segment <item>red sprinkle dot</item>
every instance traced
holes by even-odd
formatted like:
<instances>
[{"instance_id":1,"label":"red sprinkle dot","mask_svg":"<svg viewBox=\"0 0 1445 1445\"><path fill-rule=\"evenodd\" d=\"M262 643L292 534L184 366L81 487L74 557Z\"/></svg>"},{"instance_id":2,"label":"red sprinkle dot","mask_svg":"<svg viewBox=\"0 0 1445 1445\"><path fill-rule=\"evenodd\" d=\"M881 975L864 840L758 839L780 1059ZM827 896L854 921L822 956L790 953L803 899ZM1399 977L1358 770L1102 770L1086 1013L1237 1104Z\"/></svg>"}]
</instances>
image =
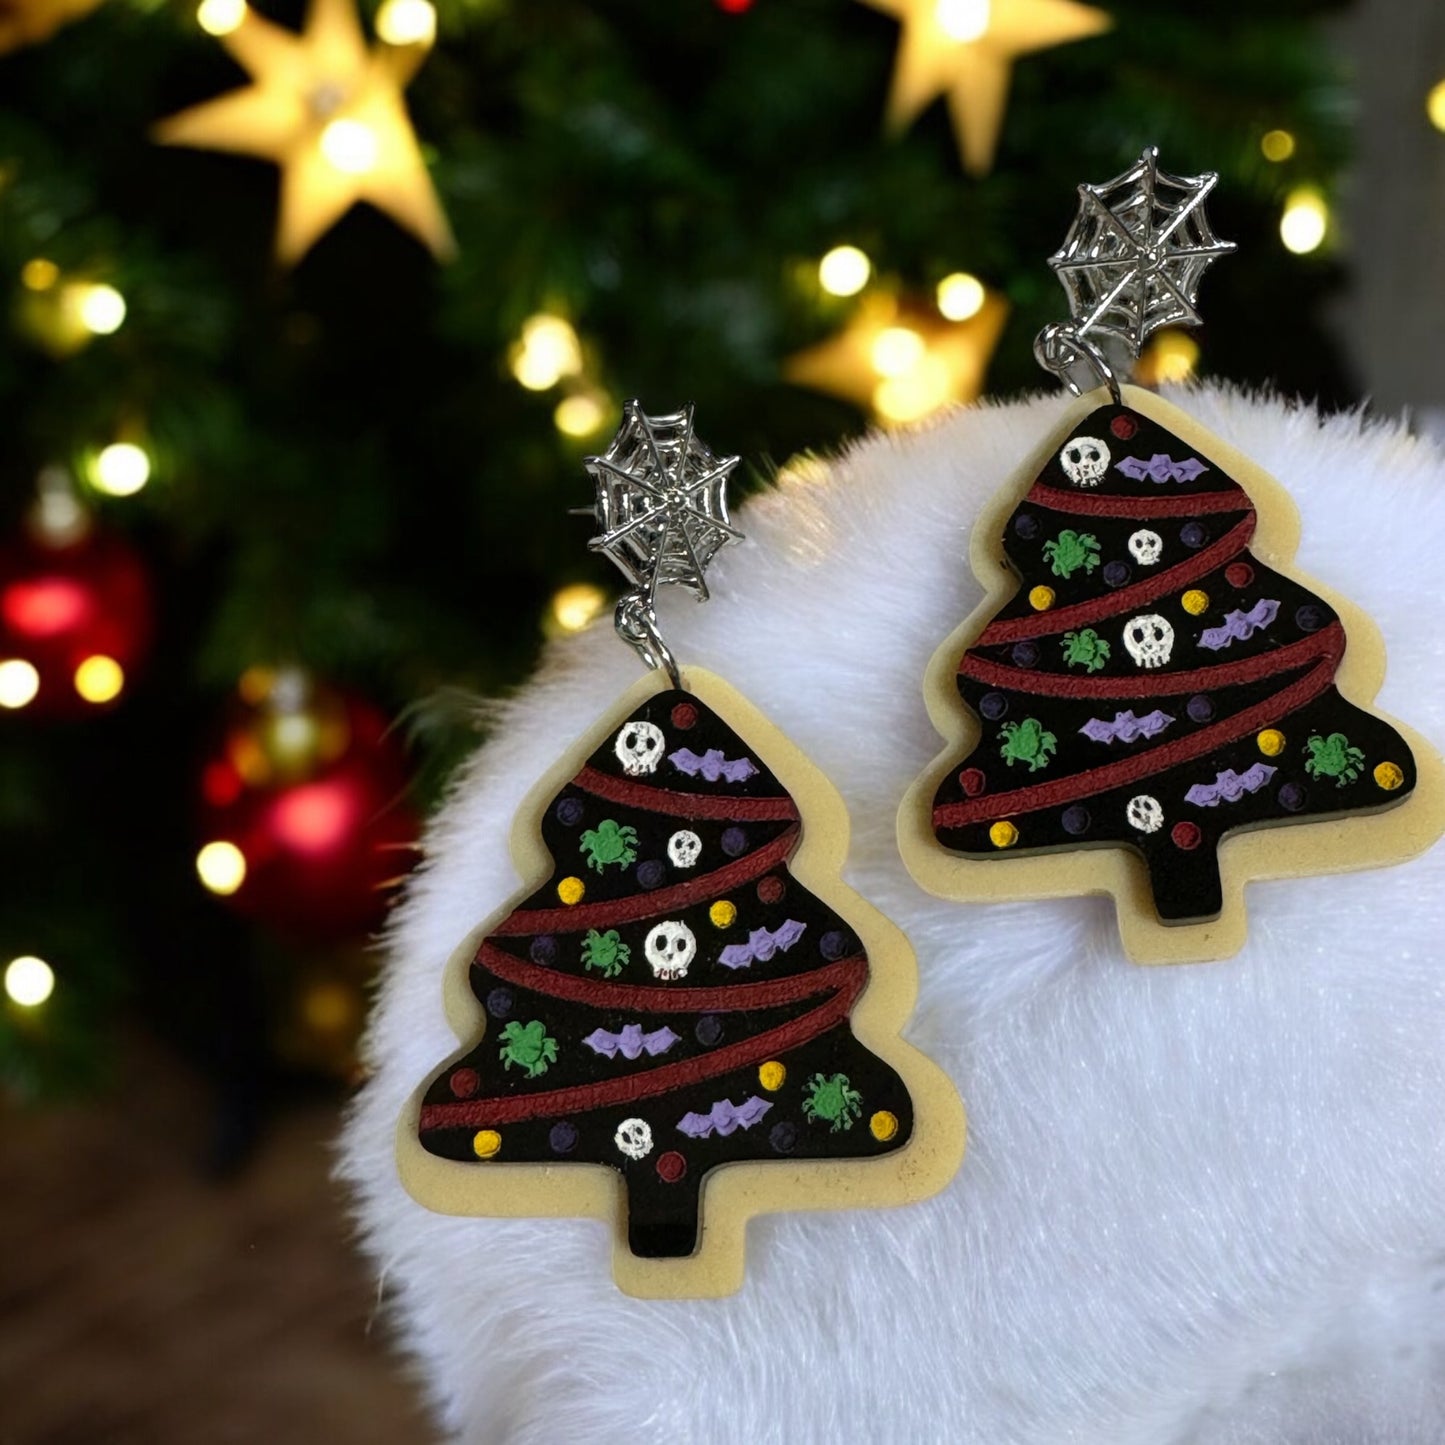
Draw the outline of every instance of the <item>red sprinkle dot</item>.
<instances>
[{"instance_id":1,"label":"red sprinkle dot","mask_svg":"<svg viewBox=\"0 0 1445 1445\"><path fill-rule=\"evenodd\" d=\"M1182 821L1174 825L1171 831L1171 838L1176 846L1185 851L1190 851L1198 847L1202 840L1202 832L1198 825L1190 821Z\"/></svg>"},{"instance_id":2,"label":"red sprinkle dot","mask_svg":"<svg viewBox=\"0 0 1445 1445\"><path fill-rule=\"evenodd\" d=\"M785 894L785 885L781 879L775 876L770 875L765 877L757 884L756 891L759 900L765 904L773 904L779 902Z\"/></svg>"},{"instance_id":3,"label":"red sprinkle dot","mask_svg":"<svg viewBox=\"0 0 1445 1445\"><path fill-rule=\"evenodd\" d=\"M1255 575L1253 569L1248 563L1238 562L1228 566L1225 571L1225 578L1229 585L1237 589L1241 589L1249 585Z\"/></svg>"},{"instance_id":4,"label":"red sprinkle dot","mask_svg":"<svg viewBox=\"0 0 1445 1445\"><path fill-rule=\"evenodd\" d=\"M1138 424L1130 415L1118 415L1110 422L1110 429L1113 435L1123 440L1131 439L1138 432Z\"/></svg>"},{"instance_id":5,"label":"red sprinkle dot","mask_svg":"<svg viewBox=\"0 0 1445 1445\"><path fill-rule=\"evenodd\" d=\"M977 796L984 791L986 784L985 776L981 770L974 768L970 768L963 771L959 776L959 782L965 794L970 797Z\"/></svg>"},{"instance_id":6,"label":"red sprinkle dot","mask_svg":"<svg viewBox=\"0 0 1445 1445\"><path fill-rule=\"evenodd\" d=\"M479 1076L476 1070L468 1067L464 1067L456 1070L450 1077L450 1087L455 1097L460 1098L469 1098L475 1094L480 1084Z\"/></svg>"},{"instance_id":7,"label":"red sprinkle dot","mask_svg":"<svg viewBox=\"0 0 1445 1445\"><path fill-rule=\"evenodd\" d=\"M698 712L695 706L689 703L679 703L672 709L671 716L672 725L681 730L691 729L698 722Z\"/></svg>"},{"instance_id":8,"label":"red sprinkle dot","mask_svg":"<svg viewBox=\"0 0 1445 1445\"><path fill-rule=\"evenodd\" d=\"M665 1183L675 1183L682 1179L687 1171L687 1164L683 1155L676 1151L667 1151L659 1156L655 1165L658 1176Z\"/></svg>"}]
</instances>

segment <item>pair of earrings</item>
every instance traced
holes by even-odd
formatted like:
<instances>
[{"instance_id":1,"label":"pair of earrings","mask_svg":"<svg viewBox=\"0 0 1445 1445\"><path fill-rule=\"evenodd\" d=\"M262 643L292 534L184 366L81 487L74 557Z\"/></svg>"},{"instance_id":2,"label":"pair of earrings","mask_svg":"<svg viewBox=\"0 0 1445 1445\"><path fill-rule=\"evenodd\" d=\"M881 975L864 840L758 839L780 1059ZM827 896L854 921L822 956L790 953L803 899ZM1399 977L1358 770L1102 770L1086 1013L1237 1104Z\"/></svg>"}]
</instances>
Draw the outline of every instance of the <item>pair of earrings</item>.
<instances>
[{"instance_id":1,"label":"pair of earrings","mask_svg":"<svg viewBox=\"0 0 1445 1445\"><path fill-rule=\"evenodd\" d=\"M803 755L721 678L676 663L657 625L656 593L670 584L707 599L706 568L720 548L742 538L729 520L725 487L738 458L717 459L693 432L691 411L651 418L632 402L607 453L590 460L600 535L590 544L616 562L632 586L616 608L616 628L650 668L599 728L537 785L518 817L512 854L529 891L463 941L445 969L446 1013L466 1048L412 1098L399 1123L398 1156L405 1187L429 1208L465 1215L594 1215L618 1220L613 1274L637 1295L717 1295L741 1285L745 1220L767 1210L900 1204L941 1190L963 1158L964 1112L948 1077L899 1037L916 993L916 962L903 934L840 881L849 825L839 794ZM900 807L899 849L915 879L939 895L970 900L1112 892L1125 948L1139 962L1227 957L1244 943L1243 887L1247 879L1380 865L1423 851L1445 827L1440 761L1423 739L1346 699L1372 699L1383 676L1383 647L1364 613L1287 569L1299 537L1294 508L1278 483L1170 404L1117 381L1105 345L1139 347L1155 328L1199 322L1194 306L1204 268L1233 247L1213 236L1202 205L1217 177L1169 177L1152 152L1107 185L1081 187L1082 208L1053 264L1069 295L1073 320L1041 333L1035 354L1077 397L1052 438L987 510L974 534L972 564L990 595L937 652L926 681L929 712L949 744ZM1087 368L1103 385L1083 396L1075 374Z\"/></svg>"}]
</instances>

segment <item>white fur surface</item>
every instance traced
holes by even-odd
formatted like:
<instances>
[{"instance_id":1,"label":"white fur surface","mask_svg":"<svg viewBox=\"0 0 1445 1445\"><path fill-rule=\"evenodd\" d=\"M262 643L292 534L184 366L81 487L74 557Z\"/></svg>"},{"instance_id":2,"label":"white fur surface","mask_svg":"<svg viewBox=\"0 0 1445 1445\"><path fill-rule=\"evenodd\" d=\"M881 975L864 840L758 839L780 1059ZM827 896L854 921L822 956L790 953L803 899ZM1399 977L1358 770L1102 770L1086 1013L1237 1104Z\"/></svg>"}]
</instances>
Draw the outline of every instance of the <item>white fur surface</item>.
<instances>
[{"instance_id":1,"label":"white fur surface","mask_svg":"<svg viewBox=\"0 0 1445 1445\"><path fill-rule=\"evenodd\" d=\"M612 1286L606 1225L593 1220L493 1221L432 1216L403 1194L392 1159L394 1122L406 1096L456 1048L441 1007L441 967L457 941L519 887L504 846L522 796L636 675L636 662L605 625L555 647L462 776L429 833L429 859L395 920L368 1041L373 1073L346 1127L342 1157L387 1307L448 1437L467 1442L981 1442L985 1445L1439 1445L1445 1424L1445 847L1396 869L1251 886L1249 946L1230 962L1148 969L1124 961L1107 898L965 907L924 896L905 875L894 844L894 813L903 790L939 749L919 691L929 654L981 596L965 551L978 509L1059 420L1058 396L956 413L922 433L868 438L816 478L787 481L738 512L750 544L719 557L709 607L667 598L663 620L678 656L722 673L776 721L837 782L854 819L848 881L907 930L918 953L922 993L909 1036L951 1072L970 1112L970 1148L955 1182L935 1200L894 1211L765 1217L750 1226L747 1286L721 1302L636 1302ZM1397 428L1207 389L1177 399L1287 484L1304 516L1299 563L1372 612L1388 640L1390 669L1379 703L1438 742L1445 731L1444 642L1445 456Z\"/></svg>"}]
</instances>

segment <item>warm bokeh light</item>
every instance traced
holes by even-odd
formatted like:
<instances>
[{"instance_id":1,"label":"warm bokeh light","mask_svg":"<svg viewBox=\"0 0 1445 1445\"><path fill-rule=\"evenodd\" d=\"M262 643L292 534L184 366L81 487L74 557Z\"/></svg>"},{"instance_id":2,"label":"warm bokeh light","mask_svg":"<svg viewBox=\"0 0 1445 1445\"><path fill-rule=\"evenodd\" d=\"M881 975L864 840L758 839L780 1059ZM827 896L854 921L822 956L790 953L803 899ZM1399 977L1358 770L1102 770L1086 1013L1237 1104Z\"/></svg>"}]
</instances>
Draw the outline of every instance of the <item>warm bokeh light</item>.
<instances>
[{"instance_id":1,"label":"warm bokeh light","mask_svg":"<svg viewBox=\"0 0 1445 1445\"><path fill-rule=\"evenodd\" d=\"M354 793L344 781L326 780L293 787L277 799L273 816L274 833L279 840L300 853L327 854L338 848L357 821Z\"/></svg>"},{"instance_id":2,"label":"warm bokeh light","mask_svg":"<svg viewBox=\"0 0 1445 1445\"><path fill-rule=\"evenodd\" d=\"M1280 235L1285 248L1295 254L1307 254L1317 249L1324 240L1328 229L1329 215L1325 202L1318 192L1306 187L1290 192L1280 222Z\"/></svg>"},{"instance_id":3,"label":"warm bokeh light","mask_svg":"<svg viewBox=\"0 0 1445 1445\"><path fill-rule=\"evenodd\" d=\"M524 324L519 342L514 346L511 359L513 374L520 383L529 390L540 391L549 389L566 376L574 375L581 370L582 362L580 342L571 324L562 317L543 313L532 316Z\"/></svg>"},{"instance_id":4,"label":"warm bokeh light","mask_svg":"<svg viewBox=\"0 0 1445 1445\"><path fill-rule=\"evenodd\" d=\"M1199 346L1192 336L1181 330L1170 328L1158 333L1140 356L1134 370L1135 377L1142 385L1153 386L1186 380L1193 374L1199 358Z\"/></svg>"},{"instance_id":5,"label":"warm bokeh light","mask_svg":"<svg viewBox=\"0 0 1445 1445\"><path fill-rule=\"evenodd\" d=\"M559 628L566 632L577 632L586 627L607 605L607 594L597 585L586 583L578 583L565 586L554 595L551 604L552 615Z\"/></svg>"},{"instance_id":6,"label":"warm bokeh light","mask_svg":"<svg viewBox=\"0 0 1445 1445\"><path fill-rule=\"evenodd\" d=\"M875 388L872 400L874 409L883 420L894 423L904 423L918 420L939 409L953 399L953 383L948 366L938 357L924 355L920 352L916 364L896 374L890 375Z\"/></svg>"},{"instance_id":7,"label":"warm bokeh light","mask_svg":"<svg viewBox=\"0 0 1445 1445\"><path fill-rule=\"evenodd\" d=\"M1265 159L1275 163L1281 163L1288 160L1296 153L1296 139L1289 131L1281 129L1271 129L1260 138L1260 149Z\"/></svg>"},{"instance_id":8,"label":"warm bokeh light","mask_svg":"<svg viewBox=\"0 0 1445 1445\"><path fill-rule=\"evenodd\" d=\"M986 295L985 287L978 278L968 273L958 272L945 277L938 285L936 295L938 309L945 318L952 321L966 321L981 311Z\"/></svg>"},{"instance_id":9,"label":"warm bokeh light","mask_svg":"<svg viewBox=\"0 0 1445 1445\"><path fill-rule=\"evenodd\" d=\"M124 670L116 660L103 654L96 654L84 659L77 667L73 679L75 690L84 701L98 705L110 702L120 695L125 685Z\"/></svg>"},{"instance_id":10,"label":"warm bokeh light","mask_svg":"<svg viewBox=\"0 0 1445 1445\"><path fill-rule=\"evenodd\" d=\"M133 495L145 486L151 474L151 461L145 450L135 443L118 442L104 447L95 457L91 467L91 480L98 490L111 496L122 497Z\"/></svg>"},{"instance_id":11,"label":"warm bokeh light","mask_svg":"<svg viewBox=\"0 0 1445 1445\"><path fill-rule=\"evenodd\" d=\"M818 270L819 283L823 290L834 296L845 297L857 294L868 283L872 270L871 260L861 249L851 245L840 245L828 251L820 260Z\"/></svg>"},{"instance_id":12,"label":"warm bokeh light","mask_svg":"<svg viewBox=\"0 0 1445 1445\"><path fill-rule=\"evenodd\" d=\"M37 669L25 659L11 658L0 662L0 707L11 710L17 710L26 706L33 700L39 691L40 679Z\"/></svg>"},{"instance_id":13,"label":"warm bokeh light","mask_svg":"<svg viewBox=\"0 0 1445 1445\"><path fill-rule=\"evenodd\" d=\"M554 423L564 435L576 438L584 438L595 434L602 426L607 416L607 410L597 397L588 393L579 393L564 398L557 406L554 412Z\"/></svg>"},{"instance_id":14,"label":"warm bokeh light","mask_svg":"<svg viewBox=\"0 0 1445 1445\"><path fill-rule=\"evenodd\" d=\"M883 329L877 336L871 349L870 359L874 370L882 377L895 378L916 367L924 355L925 345L923 338L910 327L893 326Z\"/></svg>"},{"instance_id":15,"label":"warm bokeh light","mask_svg":"<svg viewBox=\"0 0 1445 1445\"><path fill-rule=\"evenodd\" d=\"M1426 110L1428 118L1433 126L1441 131L1445 131L1445 79L1441 79L1428 93L1426 100Z\"/></svg>"},{"instance_id":16,"label":"warm bokeh light","mask_svg":"<svg viewBox=\"0 0 1445 1445\"><path fill-rule=\"evenodd\" d=\"M379 152L379 142L375 130L362 122L347 118L338 118L327 124L321 134L319 143L323 156L332 167L346 175L362 175L376 168Z\"/></svg>"},{"instance_id":17,"label":"warm bokeh light","mask_svg":"<svg viewBox=\"0 0 1445 1445\"><path fill-rule=\"evenodd\" d=\"M117 331L124 322L127 312L126 300L115 287L105 284L80 283L76 286L74 302L78 316L87 330L96 335L110 335Z\"/></svg>"},{"instance_id":18,"label":"warm bokeh light","mask_svg":"<svg viewBox=\"0 0 1445 1445\"><path fill-rule=\"evenodd\" d=\"M197 20L202 29L213 36L227 35L239 28L245 18L247 10L245 0L201 0L197 13Z\"/></svg>"},{"instance_id":19,"label":"warm bokeh light","mask_svg":"<svg viewBox=\"0 0 1445 1445\"><path fill-rule=\"evenodd\" d=\"M40 292L48 290L55 285L59 278L59 268L52 260L39 257L26 262L20 273L22 284L31 291Z\"/></svg>"},{"instance_id":20,"label":"warm bokeh light","mask_svg":"<svg viewBox=\"0 0 1445 1445\"><path fill-rule=\"evenodd\" d=\"M972 42L981 38L988 30L991 18L990 0L937 0L935 15L939 27L950 39L962 43Z\"/></svg>"},{"instance_id":21,"label":"warm bokeh light","mask_svg":"<svg viewBox=\"0 0 1445 1445\"><path fill-rule=\"evenodd\" d=\"M378 37L387 44L397 46L432 43L435 37L437 22L436 10L429 0L385 0L377 13L375 25Z\"/></svg>"},{"instance_id":22,"label":"warm bokeh light","mask_svg":"<svg viewBox=\"0 0 1445 1445\"><path fill-rule=\"evenodd\" d=\"M49 999L55 988L55 975L50 965L32 954L14 958L7 966L4 976L4 988L9 999L16 1004L28 1008L38 1007Z\"/></svg>"},{"instance_id":23,"label":"warm bokeh light","mask_svg":"<svg viewBox=\"0 0 1445 1445\"><path fill-rule=\"evenodd\" d=\"M79 626L91 610L91 597L85 587L73 577L55 575L16 580L0 591L0 617L11 630L27 638L38 639L58 636Z\"/></svg>"},{"instance_id":24,"label":"warm bokeh light","mask_svg":"<svg viewBox=\"0 0 1445 1445\"><path fill-rule=\"evenodd\" d=\"M234 894L244 883L247 870L246 860L240 849L230 841L218 840L205 844L199 851L196 858L196 871L204 887L213 893L223 897Z\"/></svg>"}]
</instances>

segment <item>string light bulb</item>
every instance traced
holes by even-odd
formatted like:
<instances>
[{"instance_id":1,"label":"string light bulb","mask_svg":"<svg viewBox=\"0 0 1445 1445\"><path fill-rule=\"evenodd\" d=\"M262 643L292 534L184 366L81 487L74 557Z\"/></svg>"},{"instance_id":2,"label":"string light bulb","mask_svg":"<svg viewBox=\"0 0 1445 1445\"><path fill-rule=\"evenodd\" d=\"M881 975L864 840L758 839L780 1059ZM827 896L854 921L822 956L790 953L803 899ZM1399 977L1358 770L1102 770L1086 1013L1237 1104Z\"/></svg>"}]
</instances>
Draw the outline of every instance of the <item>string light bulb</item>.
<instances>
[{"instance_id":1,"label":"string light bulb","mask_svg":"<svg viewBox=\"0 0 1445 1445\"><path fill-rule=\"evenodd\" d=\"M33 701L39 691L40 679L38 671L32 663L19 657L0 661L0 707L13 711L21 709Z\"/></svg>"},{"instance_id":2,"label":"string light bulb","mask_svg":"<svg viewBox=\"0 0 1445 1445\"><path fill-rule=\"evenodd\" d=\"M77 283L73 289L73 303L82 325L94 335L109 335L119 330L127 315L127 305L123 296L115 287L101 283Z\"/></svg>"},{"instance_id":3,"label":"string light bulb","mask_svg":"<svg viewBox=\"0 0 1445 1445\"><path fill-rule=\"evenodd\" d=\"M245 19L247 11L245 0L202 0L196 12L198 24L208 34L218 37L230 34L237 30Z\"/></svg>"},{"instance_id":4,"label":"string light bulb","mask_svg":"<svg viewBox=\"0 0 1445 1445\"><path fill-rule=\"evenodd\" d=\"M587 583L575 583L562 587L554 596L551 603L552 617L560 630L569 633L581 631L606 608L608 597L601 587Z\"/></svg>"},{"instance_id":5,"label":"string light bulb","mask_svg":"<svg viewBox=\"0 0 1445 1445\"><path fill-rule=\"evenodd\" d=\"M434 42L437 25L437 13L430 0L384 0L376 16L376 33L383 42L394 46L417 45L430 45Z\"/></svg>"},{"instance_id":6,"label":"string light bulb","mask_svg":"<svg viewBox=\"0 0 1445 1445\"><path fill-rule=\"evenodd\" d=\"M1272 129L1264 133L1260 140L1260 149L1265 159L1273 163L1281 163L1290 159L1296 152L1296 140L1292 133L1283 129Z\"/></svg>"},{"instance_id":7,"label":"string light bulb","mask_svg":"<svg viewBox=\"0 0 1445 1445\"><path fill-rule=\"evenodd\" d=\"M198 852L195 864L197 873L203 885L208 891L223 897L233 895L244 883L247 870L246 860L240 849L233 842L217 840L205 844Z\"/></svg>"},{"instance_id":8,"label":"string light bulb","mask_svg":"<svg viewBox=\"0 0 1445 1445\"><path fill-rule=\"evenodd\" d=\"M94 654L84 659L75 670L73 682L77 694L85 701L95 705L102 705L112 701L121 694L125 683L124 670L115 659L103 654Z\"/></svg>"},{"instance_id":9,"label":"string light bulb","mask_svg":"<svg viewBox=\"0 0 1445 1445\"><path fill-rule=\"evenodd\" d=\"M880 331L872 345L870 357L873 368L882 378L898 377L916 367L925 354L925 342L918 332L907 326L891 326Z\"/></svg>"},{"instance_id":10,"label":"string light bulb","mask_svg":"<svg viewBox=\"0 0 1445 1445\"><path fill-rule=\"evenodd\" d=\"M968 273L958 272L945 277L938 285L936 295L938 309L945 318L952 321L965 321L976 315L983 307L986 296L985 288L978 278Z\"/></svg>"},{"instance_id":11,"label":"string light bulb","mask_svg":"<svg viewBox=\"0 0 1445 1445\"><path fill-rule=\"evenodd\" d=\"M59 267L52 261L43 257L36 257L25 263L20 274L21 280L26 289L35 292L43 292L52 288L59 279Z\"/></svg>"},{"instance_id":12,"label":"string light bulb","mask_svg":"<svg viewBox=\"0 0 1445 1445\"><path fill-rule=\"evenodd\" d=\"M935 18L939 27L949 39L959 43L969 43L979 40L987 33L991 20L991 0L937 0Z\"/></svg>"},{"instance_id":13,"label":"string light bulb","mask_svg":"<svg viewBox=\"0 0 1445 1445\"><path fill-rule=\"evenodd\" d=\"M379 154L379 142L376 132L362 121L343 117L330 121L321 132L319 144L323 156L335 170L350 176L364 175L376 168Z\"/></svg>"},{"instance_id":14,"label":"string light bulb","mask_svg":"<svg viewBox=\"0 0 1445 1445\"><path fill-rule=\"evenodd\" d=\"M1308 254L1319 248L1327 235L1329 215L1325 202L1318 192L1310 188L1300 188L1291 192L1286 200L1279 227L1281 239L1287 250L1298 255Z\"/></svg>"},{"instance_id":15,"label":"string light bulb","mask_svg":"<svg viewBox=\"0 0 1445 1445\"><path fill-rule=\"evenodd\" d=\"M132 442L117 442L106 446L94 457L90 470L90 478L96 489L110 496L127 497L139 492L148 482L151 472L151 460L143 448Z\"/></svg>"},{"instance_id":16,"label":"string light bulb","mask_svg":"<svg viewBox=\"0 0 1445 1445\"><path fill-rule=\"evenodd\" d=\"M1193 375L1200 353L1198 343L1188 333L1176 328L1167 328L1157 333L1138 359L1134 371L1135 378L1144 386L1155 386L1172 382L1182 382Z\"/></svg>"},{"instance_id":17,"label":"string light bulb","mask_svg":"<svg viewBox=\"0 0 1445 1445\"><path fill-rule=\"evenodd\" d=\"M1428 93L1426 104L1427 115L1432 125L1438 130L1445 132L1445 79L1441 79Z\"/></svg>"},{"instance_id":18,"label":"string light bulb","mask_svg":"<svg viewBox=\"0 0 1445 1445\"><path fill-rule=\"evenodd\" d=\"M567 319L552 314L540 313L529 318L523 325L519 341L513 347L511 361L513 374L520 384L529 390L545 392L565 377L577 374L582 368L581 346L577 334Z\"/></svg>"},{"instance_id":19,"label":"string light bulb","mask_svg":"<svg viewBox=\"0 0 1445 1445\"><path fill-rule=\"evenodd\" d=\"M55 975L51 966L42 959L33 955L23 955L12 960L6 968L4 975L4 992L13 1003L26 1008L35 1008L45 1003L52 995L55 985Z\"/></svg>"},{"instance_id":20,"label":"string light bulb","mask_svg":"<svg viewBox=\"0 0 1445 1445\"><path fill-rule=\"evenodd\" d=\"M594 435L602 426L607 416L607 411L600 399L591 393L581 392L563 398L554 410L554 422L560 432L567 436L580 439Z\"/></svg>"},{"instance_id":21,"label":"string light bulb","mask_svg":"<svg viewBox=\"0 0 1445 1445\"><path fill-rule=\"evenodd\" d=\"M846 297L858 294L867 283L872 273L872 261L860 248L850 245L839 245L828 251L820 260L818 270L819 283L823 290L833 296Z\"/></svg>"}]
</instances>

